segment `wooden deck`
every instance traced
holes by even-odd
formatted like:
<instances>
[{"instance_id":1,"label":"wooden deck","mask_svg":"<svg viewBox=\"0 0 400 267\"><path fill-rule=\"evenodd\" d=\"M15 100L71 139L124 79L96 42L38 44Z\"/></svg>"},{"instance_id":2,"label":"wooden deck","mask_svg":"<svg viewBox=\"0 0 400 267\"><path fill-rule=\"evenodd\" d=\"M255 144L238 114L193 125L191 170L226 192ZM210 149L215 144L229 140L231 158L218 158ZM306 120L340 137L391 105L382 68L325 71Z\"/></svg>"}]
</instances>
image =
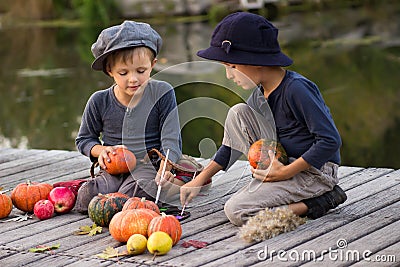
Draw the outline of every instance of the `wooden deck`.
<instances>
[{"instance_id":1,"label":"wooden deck","mask_svg":"<svg viewBox=\"0 0 400 267\"><path fill-rule=\"evenodd\" d=\"M378 168L339 167L340 184L348 196L348 200L338 208L320 219L310 221L293 231L259 243L246 243L237 236L238 229L229 223L224 214L223 205L232 193L249 181L249 171L245 171L245 178L239 179L247 163L238 161L227 174L220 174L221 180L217 177L208 196L198 197L211 201L206 205L199 205L188 209L192 216L182 222L183 233L182 240L166 255L156 257L154 261L148 252L139 256L123 257L103 260L95 256L110 246L123 250L125 245L114 240L105 228L102 234L91 236L77 236L72 234L81 226L93 224L88 217L74 212L43 221L35 218L20 222L0 222L0 266L164 266L300 266L400 266L400 170ZM90 161L77 152L64 151L28 150L0 148L0 186L9 189L28 179L35 181L53 183L59 181L87 178L89 174ZM180 242L191 239L209 242L206 248L199 249L182 247ZM59 248L46 253L36 253L28 252L29 248L39 245L53 245L60 244ZM8 219L22 213L14 208Z\"/></svg>"}]
</instances>

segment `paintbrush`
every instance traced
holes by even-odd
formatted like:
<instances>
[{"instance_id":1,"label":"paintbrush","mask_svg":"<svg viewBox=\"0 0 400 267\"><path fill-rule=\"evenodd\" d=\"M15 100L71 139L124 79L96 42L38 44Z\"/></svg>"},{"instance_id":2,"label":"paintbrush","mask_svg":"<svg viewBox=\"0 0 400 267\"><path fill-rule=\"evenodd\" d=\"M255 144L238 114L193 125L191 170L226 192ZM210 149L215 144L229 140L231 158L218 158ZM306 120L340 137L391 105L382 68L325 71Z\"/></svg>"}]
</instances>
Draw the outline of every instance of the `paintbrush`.
<instances>
[{"instance_id":1,"label":"paintbrush","mask_svg":"<svg viewBox=\"0 0 400 267\"><path fill-rule=\"evenodd\" d=\"M157 204L160 196L161 190L162 189L161 182L164 178L165 171L168 160L169 153L169 149L168 148L164 162L163 169L162 168L161 178L158 186L155 202L155 204Z\"/></svg>"}]
</instances>

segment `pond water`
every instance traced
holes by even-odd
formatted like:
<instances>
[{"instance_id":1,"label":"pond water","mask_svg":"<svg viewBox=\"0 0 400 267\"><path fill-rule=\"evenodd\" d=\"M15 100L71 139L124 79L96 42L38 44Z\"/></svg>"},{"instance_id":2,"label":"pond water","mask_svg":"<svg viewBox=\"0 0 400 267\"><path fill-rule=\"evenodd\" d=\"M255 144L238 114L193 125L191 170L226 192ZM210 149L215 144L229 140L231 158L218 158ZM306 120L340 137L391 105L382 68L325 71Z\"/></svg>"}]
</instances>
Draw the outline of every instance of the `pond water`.
<instances>
[{"instance_id":1,"label":"pond water","mask_svg":"<svg viewBox=\"0 0 400 267\"><path fill-rule=\"evenodd\" d=\"M400 3L383 4L379 0L380 4L351 9L338 9L321 12L293 13L278 17L273 22L280 29L279 38L283 49L295 62L289 69L295 70L317 83L332 113L343 140L342 152L342 165L352 166L400 168L400 87ZM31 27L5 28L0 27L0 51L2 62L0 69L0 147L9 147L75 150L74 139L78 130L82 112L89 96L96 90L108 87L113 82L102 73L90 70L91 59L90 46L101 29L70 27ZM224 70L213 64L184 63L201 60L195 55L197 50L207 47L214 25L203 22L173 24L167 23L153 25L163 38L164 43L155 72L155 77L169 82L175 86L178 103L190 107L190 100L214 99L205 103L208 114L190 115L183 125L183 152L193 155L209 157L221 143L223 129L222 125L226 108L246 98L246 93L235 89L227 93L227 87L234 88L225 78Z\"/></svg>"}]
</instances>

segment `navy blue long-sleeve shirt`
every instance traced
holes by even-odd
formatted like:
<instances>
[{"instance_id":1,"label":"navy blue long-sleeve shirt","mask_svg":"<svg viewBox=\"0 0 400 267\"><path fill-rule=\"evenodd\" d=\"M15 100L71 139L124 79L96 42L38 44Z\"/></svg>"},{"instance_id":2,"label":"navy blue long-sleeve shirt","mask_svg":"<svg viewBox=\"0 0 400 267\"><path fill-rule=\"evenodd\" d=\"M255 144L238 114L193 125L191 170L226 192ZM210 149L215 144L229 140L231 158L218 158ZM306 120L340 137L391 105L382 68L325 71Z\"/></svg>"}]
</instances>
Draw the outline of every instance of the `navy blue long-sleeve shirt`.
<instances>
[{"instance_id":1,"label":"navy blue long-sleeve shirt","mask_svg":"<svg viewBox=\"0 0 400 267\"><path fill-rule=\"evenodd\" d=\"M268 106L272 112L275 122L278 140L284 147L289 157L297 158L302 157L306 162L319 169L328 161L338 164L340 164L340 154L341 138L330 113L317 86L309 80L296 72L287 70L284 78L279 86L265 100L262 87L256 88L247 101L248 105L261 114L265 114L269 111ZM213 159L226 170L238 159L241 153L224 145L219 148Z\"/></svg>"}]
</instances>

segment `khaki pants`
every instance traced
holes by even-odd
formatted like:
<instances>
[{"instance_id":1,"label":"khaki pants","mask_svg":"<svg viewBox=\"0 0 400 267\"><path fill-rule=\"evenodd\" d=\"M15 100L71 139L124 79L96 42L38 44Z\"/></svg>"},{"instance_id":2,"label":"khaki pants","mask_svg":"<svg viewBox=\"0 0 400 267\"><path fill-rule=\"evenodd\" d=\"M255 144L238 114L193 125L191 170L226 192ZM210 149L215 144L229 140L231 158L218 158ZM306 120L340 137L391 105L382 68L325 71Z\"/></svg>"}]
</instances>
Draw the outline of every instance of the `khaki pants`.
<instances>
[{"instance_id":1,"label":"khaki pants","mask_svg":"<svg viewBox=\"0 0 400 267\"><path fill-rule=\"evenodd\" d=\"M331 191L338 182L337 175L338 165L330 162L328 162L319 170L313 167L296 175L292 178L288 180L276 182L264 182L254 179L247 185L235 193L226 203L224 208L227 218L234 224L239 226L245 223L249 217L256 215L258 212L267 208L273 208L290 204L321 195L326 192ZM275 139L272 127L267 123L262 121L248 105L244 104L237 104L230 109L225 124L225 128L223 144L247 154L249 146L258 139L265 138ZM288 162L293 162L295 158L290 158Z\"/></svg>"}]
</instances>

